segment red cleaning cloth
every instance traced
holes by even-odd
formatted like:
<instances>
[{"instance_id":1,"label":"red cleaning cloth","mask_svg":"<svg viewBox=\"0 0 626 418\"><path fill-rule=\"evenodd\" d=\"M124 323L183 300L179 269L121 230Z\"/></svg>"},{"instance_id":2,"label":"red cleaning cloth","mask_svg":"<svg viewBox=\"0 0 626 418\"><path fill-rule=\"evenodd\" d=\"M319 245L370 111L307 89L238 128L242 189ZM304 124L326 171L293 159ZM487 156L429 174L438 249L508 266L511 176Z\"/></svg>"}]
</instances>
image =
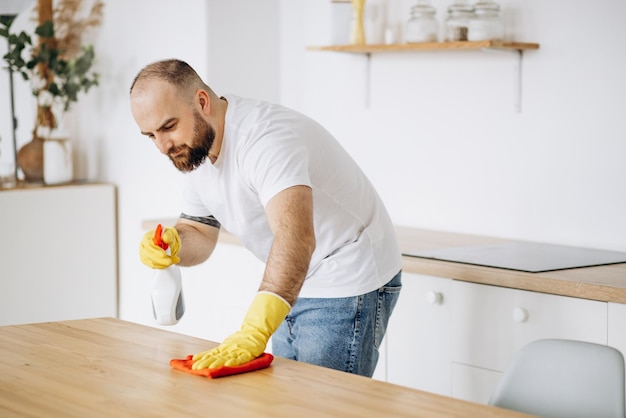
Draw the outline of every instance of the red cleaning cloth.
<instances>
[{"instance_id":1,"label":"red cleaning cloth","mask_svg":"<svg viewBox=\"0 0 626 418\"><path fill-rule=\"evenodd\" d=\"M193 370L192 367L193 362L192 355L188 355L185 359L174 359L170 360L170 366L175 369L185 372L210 378L214 378L248 372L269 367L272 362L274 357L268 353L263 353L262 355L253 360L238 366L221 366L216 368L208 369Z\"/></svg>"}]
</instances>

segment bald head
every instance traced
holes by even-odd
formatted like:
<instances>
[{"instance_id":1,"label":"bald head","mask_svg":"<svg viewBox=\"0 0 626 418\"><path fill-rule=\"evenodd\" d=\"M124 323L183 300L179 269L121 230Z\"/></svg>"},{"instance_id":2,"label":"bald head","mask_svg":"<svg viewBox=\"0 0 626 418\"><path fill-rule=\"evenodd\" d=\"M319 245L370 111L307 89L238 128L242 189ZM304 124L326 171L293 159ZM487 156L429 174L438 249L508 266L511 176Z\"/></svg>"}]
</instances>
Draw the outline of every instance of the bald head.
<instances>
[{"instance_id":1,"label":"bald head","mask_svg":"<svg viewBox=\"0 0 626 418\"><path fill-rule=\"evenodd\" d=\"M175 59L169 59L152 63L143 68L134 79L130 88L131 97L135 91L143 90L156 81L164 81L174 87L180 98L186 101L192 100L197 90L200 89L207 91L212 98L217 97L213 91L205 84L193 68L183 61Z\"/></svg>"}]
</instances>

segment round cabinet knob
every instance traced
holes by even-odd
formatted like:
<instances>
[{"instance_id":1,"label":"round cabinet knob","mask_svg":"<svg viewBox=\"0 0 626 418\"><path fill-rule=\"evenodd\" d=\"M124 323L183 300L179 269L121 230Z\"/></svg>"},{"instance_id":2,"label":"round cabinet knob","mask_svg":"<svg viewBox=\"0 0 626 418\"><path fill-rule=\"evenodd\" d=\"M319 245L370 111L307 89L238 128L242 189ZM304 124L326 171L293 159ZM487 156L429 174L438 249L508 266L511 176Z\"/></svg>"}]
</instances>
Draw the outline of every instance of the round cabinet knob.
<instances>
[{"instance_id":1,"label":"round cabinet knob","mask_svg":"<svg viewBox=\"0 0 626 418\"><path fill-rule=\"evenodd\" d=\"M427 292L427 299L428 303L434 305L438 305L442 303L443 299L443 295L439 292L433 291L432 290Z\"/></svg>"},{"instance_id":2,"label":"round cabinet knob","mask_svg":"<svg viewBox=\"0 0 626 418\"><path fill-rule=\"evenodd\" d=\"M513 314L512 312L513 319L515 322L522 323L526 322L528 319L529 315L528 311L525 308L517 307L513 309Z\"/></svg>"}]
</instances>

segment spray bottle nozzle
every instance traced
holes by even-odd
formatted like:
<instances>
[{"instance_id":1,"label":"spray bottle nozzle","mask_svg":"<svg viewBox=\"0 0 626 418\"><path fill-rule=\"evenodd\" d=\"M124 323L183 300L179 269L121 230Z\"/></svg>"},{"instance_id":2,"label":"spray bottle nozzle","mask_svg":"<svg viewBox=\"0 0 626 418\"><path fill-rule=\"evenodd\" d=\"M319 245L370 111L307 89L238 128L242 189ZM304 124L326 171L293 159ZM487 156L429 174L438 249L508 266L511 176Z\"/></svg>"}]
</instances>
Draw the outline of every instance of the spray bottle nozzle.
<instances>
[{"instance_id":1,"label":"spray bottle nozzle","mask_svg":"<svg viewBox=\"0 0 626 418\"><path fill-rule=\"evenodd\" d=\"M158 246L164 250L168 250L168 244L162 241L162 234L163 228L161 224L158 224L155 230L153 238L153 243L157 246Z\"/></svg>"}]
</instances>

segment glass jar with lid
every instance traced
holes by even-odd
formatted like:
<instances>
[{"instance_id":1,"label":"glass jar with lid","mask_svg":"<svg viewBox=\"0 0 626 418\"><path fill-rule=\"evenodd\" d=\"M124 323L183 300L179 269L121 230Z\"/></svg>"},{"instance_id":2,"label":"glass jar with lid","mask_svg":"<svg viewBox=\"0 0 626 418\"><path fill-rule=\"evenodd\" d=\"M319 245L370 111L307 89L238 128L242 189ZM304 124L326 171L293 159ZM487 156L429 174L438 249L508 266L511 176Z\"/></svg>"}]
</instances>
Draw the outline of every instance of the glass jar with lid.
<instances>
[{"instance_id":1,"label":"glass jar with lid","mask_svg":"<svg viewBox=\"0 0 626 418\"><path fill-rule=\"evenodd\" d=\"M435 16L436 14L436 9L431 5L429 0L418 0L416 5L411 8L411 15L407 23L406 38L406 43L434 42L438 42L438 35L439 25Z\"/></svg>"},{"instance_id":2,"label":"glass jar with lid","mask_svg":"<svg viewBox=\"0 0 626 418\"><path fill-rule=\"evenodd\" d=\"M465 0L456 0L448 9L448 15L445 20L444 37L445 41L451 42L462 41L467 41L470 21L474 15L474 8Z\"/></svg>"},{"instance_id":3,"label":"glass jar with lid","mask_svg":"<svg viewBox=\"0 0 626 418\"><path fill-rule=\"evenodd\" d=\"M474 15L471 20L469 25L468 40L473 41L496 40L503 40L503 24L500 15L500 6L492 0L479 0L474 6Z\"/></svg>"}]
</instances>

